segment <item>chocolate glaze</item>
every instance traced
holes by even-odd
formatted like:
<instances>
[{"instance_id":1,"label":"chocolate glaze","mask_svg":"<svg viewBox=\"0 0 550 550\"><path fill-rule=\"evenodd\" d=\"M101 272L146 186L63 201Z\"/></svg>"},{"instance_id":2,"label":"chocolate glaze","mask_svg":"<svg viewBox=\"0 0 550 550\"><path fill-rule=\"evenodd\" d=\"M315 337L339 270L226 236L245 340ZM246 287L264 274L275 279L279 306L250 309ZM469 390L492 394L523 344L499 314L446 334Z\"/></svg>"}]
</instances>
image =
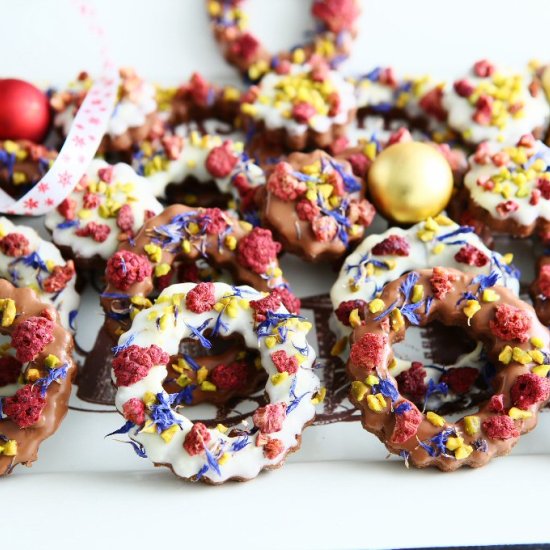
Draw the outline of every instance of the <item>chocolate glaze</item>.
<instances>
[{"instance_id":1,"label":"chocolate glaze","mask_svg":"<svg viewBox=\"0 0 550 550\"><path fill-rule=\"evenodd\" d=\"M257 189L256 198L263 227L269 228L273 233L275 239L282 243L285 251L295 254L307 261L314 262L331 262L339 259L364 238L365 229L356 235L349 237L349 243L347 247L339 238L335 238L330 242L321 242L316 239L309 221L300 220L296 212L296 205L299 201L286 201L269 192L266 185ZM332 159L325 152L317 150L312 153L292 153L285 160L297 171L301 171L304 166L310 165L323 158ZM351 167L347 161L339 161L347 173L352 174ZM364 198L365 188L365 183L361 181L360 197ZM268 170L267 177L271 174ZM272 171L275 165L271 166Z\"/></svg>"},{"instance_id":2,"label":"chocolate glaze","mask_svg":"<svg viewBox=\"0 0 550 550\"><path fill-rule=\"evenodd\" d=\"M191 194L197 203L193 203L193 207L209 207L227 208L232 196L228 193L221 193L214 181L206 182L202 182L193 176L187 176L183 182L174 182L169 184L166 188L166 201L170 204L190 204L189 197Z\"/></svg>"},{"instance_id":3,"label":"chocolate glaze","mask_svg":"<svg viewBox=\"0 0 550 550\"><path fill-rule=\"evenodd\" d=\"M546 298L542 293L539 284L539 274L542 267L550 264L550 256L542 256L537 263L537 277L530 286L529 291L534 304L534 308L541 322L546 326L550 326L550 299Z\"/></svg>"},{"instance_id":4,"label":"chocolate glaze","mask_svg":"<svg viewBox=\"0 0 550 550\"><path fill-rule=\"evenodd\" d=\"M495 336L488 325L493 316L496 306L500 304L508 304L527 312L531 319L531 331L544 336L544 350L548 350L550 337L548 332L539 322L533 309L506 289L498 286L492 289L501 297L496 303L482 303L482 309L472 318L470 326L461 306L455 306L464 291L478 288L471 285L473 277L456 270L448 269L457 278L452 289L443 300L434 299L428 315L422 305L416 312L420 318L420 326L425 326L435 319L449 326L461 326L469 336L483 343L489 359L498 370L492 384L495 394L504 394L504 407L510 407L510 389L518 376L530 372L530 368L513 361L506 365L499 363L498 355L507 344L527 350L531 348L530 343L506 342ZM361 409L363 427L377 436L391 453L398 454L401 450L409 453L409 463L419 468L433 466L445 471L452 471L464 465L475 467L484 466L491 458L508 454L520 437L503 440L486 438L487 452L475 451L462 461L441 455L432 457L419 445L418 440L427 441L443 429L434 426L424 417L416 435L401 444L390 443L389 439L395 427L395 416L388 406L380 413L373 412L367 405L366 398L359 402L352 396L352 401ZM367 333L388 334L390 347L386 363L376 368L379 378L388 379L396 388L398 384L387 367L393 357L391 345L402 340L409 322L405 319L405 326L396 332L391 330L387 333L382 322L373 319L380 314L372 314L366 309L365 314L366 324L355 329L352 336L352 342L356 342ZM398 308L403 304L403 296L399 288L408 276L404 275L386 286L380 297L388 305L397 300ZM529 407L533 417L514 422L522 435L536 427L538 413L547 401ZM472 437L463 430L463 418L455 423L446 423L445 427L456 428L467 444L471 444L480 437L484 437L483 430ZM430 280L434 270L420 270L417 284L424 286L424 297L432 295ZM365 369L353 364L350 359L347 366L349 376L353 380L364 381L367 375ZM496 415L489 410L489 404L485 401L474 414L480 417L480 421ZM400 396L395 404L402 401Z\"/></svg>"},{"instance_id":5,"label":"chocolate glaze","mask_svg":"<svg viewBox=\"0 0 550 550\"><path fill-rule=\"evenodd\" d=\"M13 457L0 455L0 476L10 473L17 464L24 464L28 466L37 459L38 450L41 443L55 432L66 414L73 378L76 371L72 356L73 346L73 339L70 333L61 326L57 312L54 308L39 301L34 291L27 288L17 289L5 280L0 279L0 295L3 299L10 298L16 302L17 316L13 324L7 328L2 328L1 333L9 335L19 323L31 316L38 316L46 310L52 319L56 320L53 334L54 339L27 367L40 369L42 376L45 375L44 360L49 354L57 355L61 362L69 365L67 376L59 382L53 382L49 387L46 394L46 404L41 417L37 423L27 428L21 429L12 421L8 418L0 419L0 433L9 439L16 439L18 446L17 455Z\"/></svg>"}]
</instances>

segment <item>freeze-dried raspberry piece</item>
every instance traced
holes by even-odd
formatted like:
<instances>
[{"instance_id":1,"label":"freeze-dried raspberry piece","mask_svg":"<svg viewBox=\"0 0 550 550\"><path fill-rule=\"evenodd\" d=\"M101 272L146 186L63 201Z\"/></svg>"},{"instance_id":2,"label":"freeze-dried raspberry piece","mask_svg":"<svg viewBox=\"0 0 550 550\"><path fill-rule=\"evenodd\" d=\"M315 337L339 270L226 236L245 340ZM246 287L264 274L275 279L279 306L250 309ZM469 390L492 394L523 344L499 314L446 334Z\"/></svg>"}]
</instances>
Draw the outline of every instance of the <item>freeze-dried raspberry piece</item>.
<instances>
[{"instance_id":1,"label":"freeze-dried raspberry piece","mask_svg":"<svg viewBox=\"0 0 550 550\"><path fill-rule=\"evenodd\" d=\"M340 303L338 307L335 311L335 315L340 322L346 326L351 326L350 323L349 317L351 313L354 309L357 309L360 319L364 321L365 315L365 310L367 303L363 300L358 299L356 300L350 300Z\"/></svg>"},{"instance_id":2,"label":"freeze-dried raspberry piece","mask_svg":"<svg viewBox=\"0 0 550 550\"><path fill-rule=\"evenodd\" d=\"M289 163L281 162L276 165L274 170L267 180L267 190L279 198L286 201L294 201L306 192L306 184L294 175L294 169Z\"/></svg>"},{"instance_id":3,"label":"freeze-dried raspberry piece","mask_svg":"<svg viewBox=\"0 0 550 550\"><path fill-rule=\"evenodd\" d=\"M289 313L299 314L301 306L301 302L299 298L294 295L287 287L281 286L272 290L271 294L277 296L280 300Z\"/></svg>"},{"instance_id":4,"label":"freeze-dried raspberry piece","mask_svg":"<svg viewBox=\"0 0 550 550\"><path fill-rule=\"evenodd\" d=\"M217 208L204 208L204 216L201 222L202 226L204 223L205 230L207 234L217 234L219 235L223 233L229 225L227 221L226 217L224 213L221 209Z\"/></svg>"},{"instance_id":5,"label":"freeze-dried raspberry piece","mask_svg":"<svg viewBox=\"0 0 550 550\"><path fill-rule=\"evenodd\" d=\"M395 427L388 442L395 444L401 444L407 441L411 438L416 435L419 427L423 420L423 416L415 405L409 402L410 408L403 413L395 414ZM406 403L406 401L399 404Z\"/></svg>"},{"instance_id":6,"label":"freeze-dried raspberry piece","mask_svg":"<svg viewBox=\"0 0 550 550\"><path fill-rule=\"evenodd\" d=\"M459 263L463 263L471 266L482 267L488 264L490 260L488 256L480 250L470 244L465 244L467 245L462 246L458 252L454 256L455 260Z\"/></svg>"},{"instance_id":7,"label":"freeze-dried raspberry piece","mask_svg":"<svg viewBox=\"0 0 550 550\"><path fill-rule=\"evenodd\" d=\"M450 273L446 270L439 267L434 267L432 277L430 278L430 282L434 296L438 299L443 300L447 294L449 292L454 288L453 282L457 279L455 275Z\"/></svg>"},{"instance_id":8,"label":"freeze-dried raspberry piece","mask_svg":"<svg viewBox=\"0 0 550 550\"><path fill-rule=\"evenodd\" d=\"M0 358L0 387L16 383L18 379L21 372L22 367L22 363L14 357L10 355L5 355Z\"/></svg>"},{"instance_id":9,"label":"freeze-dried raspberry piece","mask_svg":"<svg viewBox=\"0 0 550 550\"><path fill-rule=\"evenodd\" d=\"M268 267L277 259L277 255L281 249L281 244L273 240L272 234L270 230L256 227L247 235L239 241L237 249L237 257L238 261L241 265L250 269L259 274L265 273Z\"/></svg>"},{"instance_id":10,"label":"freeze-dried raspberry piece","mask_svg":"<svg viewBox=\"0 0 550 550\"><path fill-rule=\"evenodd\" d=\"M349 205L348 216L350 223L357 223L365 227L369 226L372 222L373 219L376 214L376 211L374 207L370 202L365 199L358 201L352 200Z\"/></svg>"},{"instance_id":11,"label":"freeze-dried raspberry piece","mask_svg":"<svg viewBox=\"0 0 550 550\"><path fill-rule=\"evenodd\" d=\"M105 241L108 237L112 229L107 225L92 221L83 227L76 230L75 235L82 237L91 237L95 242L101 243Z\"/></svg>"},{"instance_id":12,"label":"freeze-dried raspberry piece","mask_svg":"<svg viewBox=\"0 0 550 550\"><path fill-rule=\"evenodd\" d=\"M540 178L537 182L537 188L540 192L542 196L545 200L550 200L550 180L549 180L545 178Z\"/></svg>"},{"instance_id":13,"label":"freeze-dried raspberry piece","mask_svg":"<svg viewBox=\"0 0 550 550\"><path fill-rule=\"evenodd\" d=\"M98 207L100 205L101 201L101 197L97 194L89 192L86 192L83 197L83 204L84 208L89 209L94 209Z\"/></svg>"},{"instance_id":14,"label":"freeze-dried raspberry piece","mask_svg":"<svg viewBox=\"0 0 550 550\"><path fill-rule=\"evenodd\" d=\"M0 250L6 255L12 257L19 257L28 255L30 252L30 244L27 238L23 234L17 233L9 233L0 240Z\"/></svg>"},{"instance_id":15,"label":"freeze-dried raspberry piece","mask_svg":"<svg viewBox=\"0 0 550 550\"><path fill-rule=\"evenodd\" d=\"M77 202L71 198L67 198L58 205L57 210L61 216L62 216L67 220L71 221L75 219L77 206Z\"/></svg>"},{"instance_id":16,"label":"freeze-dried raspberry piece","mask_svg":"<svg viewBox=\"0 0 550 550\"><path fill-rule=\"evenodd\" d=\"M376 255L387 255L408 256L410 252L410 244L405 237L398 235L391 235L375 245L372 250L372 253Z\"/></svg>"},{"instance_id":17,"label":"freeze-dried raspberry piece","mask_svg":"<svg viewBox=\"0 0 550 550\"><path fill-rule=\"evenodd\" d=\"M286 416L286 410L287 404L279 402L273 404L269 404L256 410L253 416L253 423L262 433L267 434L278 432L282 429L283 423Z\"/></svg>"},{"instance_id":18,"label":"freeze-dried raspberry piece","mask_svg":"<svg viewBox=\"0 0 550 550\"><path fill-rule=\"evenodd\" d=\"M281 297L274 293L272 293L267 296L259 300L250 301L250 306L255 312L255 320L258 322L263 322L266 318L267 312L275 312L281 305Z\"/></svg>"},{"instance_id":19,"label":"freeze-dried raspberry piece","mask_svg":"<svg viewBox=\"0 0 550 550\"><path fill-rule=\"evenodd\" d=\"M486 59L483 59L478 61L474 64L473 71L475 75L482 78L489 77L493 75L495 71L495 67L493 63Z\"/></svg>"},{"instance_id":20,"label":"freeze-dried raspberry piece","mask_svg":"<svg viewBox=\"0 0 550 550\"><path fill-rule=\"evenodd\" d=\"M490 125L492 120L493 104L493 97L486 95L481 95L476 103L476 110L472 117L475 122L481 125Z\"/></svg>"},{"instance_id":21,"label":"freeze-dried raspberry piece","mask_svg":"<svg viewBox=\"0 0 550 550\"><path fill-rule=\"evenodd\" d=\"M131 206L128 204L124 204L119 210L117 214L117 225L121 231L128 233L132 232L135 221L134 215Z\"/></svg>"},{"instance_id":22,"label":"freeze-dried raspberry piece","mask_svg":"<svg viewBox=\"0 0 550 550\"><path fill-rule=\"evenodd\" d=\"M343 31L352 30L355 22L360 13L357 3L353 0L316 0L312 7L312 12L313 16L323 21L330 31L337 34Z\"/></svg>"},{"instance_id":23,"label":"freeze-dried raspberry piece","mask_svg":"<svg viewBox=\"0 0 550 550\"><path fill-rule=\"evenodd\" d=\"M202 422L196 422L185 437L183 445L184 448L190 456L195 456L202 453L212 438L207 427Z\"/></svg>"},{"instance_id":24,"label":"freeze-dried raspberry piece","mask_svg":"<svg viewBox=\"0 0 550 550\"><path fill-rule=\"evenodd\" d=\"M110 165L104 167L99 169L97 173L101 181L105 181L104 182L109 184L112 182L114 174L114 166Z\"/></svg>"},{"instance_id":25,"label":"freeze-dried raspberry piece","mask_svg":"<svg viewBox=\"0 0 550 550\"><path fill-rule=\"evenodd\" d=\"M196 72L192 74L189 83L188 88L187 88L194 102L200 106L208 106L212 100L211 97L211 87L207 80L199 73Z\"/></svg>"},{"instance_id":26,"label":"freeze-dried raspberry piece","mask_svg":"<svg viewBox=\"0 0 550 550\"><path fill-rule=\"evenodd\" d=\"M295 374L297 371L299 366L298 361L295 356L289 356L284 350L280 350L271 354L271 358L278 372L282 373L286 372L289 374Z\"/></svg>"},{"instance_id":27,"label":"freeze-dried raspberry piece","mask_svg":"<svg viewBox=\"0 0 550 550\"><path fill-rule=\"evenodd\" d=\"M279 439L269 439L263 448L264 456L270 460L274 459L281 454L284 450L284 443Z\"/></svg>"},{"instance_id":28,"label":"freeze-dried raspberry piece","mask_svg":"<svg viewBox=\"0 0 550 550\"><path fill-rule=\"evenodd\" d=\"M355 342L351 348L350 355L350 360L352 365L363 368L370 371L381 365L386 355L386 350L388 343L388 339L387 335L383 334L365 333L359 340Z\"/></svg>"},{"instance_id":29,"label":"freeze-dried raspberry piece","mask_svg":"<svg viewBox=\"0 0 550 550\"><path fill-rule=\"evenodd\" d=\"M492 411L495 412L500 413L504 412L504 395L502 394L496 394L490 397L488 408Z\"/></svg>"},{"instance_id":30,"label":"freeze-dried raspberry piece","mask_svg":"<svg viewBox=\"0 0 550 550\"><path fill-rule=\"evenodd\" d=\"M411 363L411 367L397 375L396 378L400 393L407 396L414 401L417 402L423 399L426 395L427 387L424 380L427 374L421 362L415 361Z\"/></svg>"},{"instance_id":31,"label":"freeze-dried raspberry piece","mask_svg":"<svg viewBox=\"0 0 550 550\"><path fill-rule=\"evenodd\" d=\"M115 253L107 262L106 274L107 280L117 288L121 290L126 290L136 282L141 282L152 274L152 267L146 256L136 254L130 251L121 250Z\"/></svg>"},{"instance_id":32,"label":"freeze-dried raspberry piece","mask_svg":"<svg viewBox=\"0 0 550 550\"><path fill-rule=\"evenodd\" d=\"M372 162L365 154L358 152L350 155L345 159L350 163L353 173L358 177L364 178L366 175L369 168Z\"/></svg>"},{"instance_id":33,"label":"freeze-dried raspberry piece","mask_svg":"<svg viewBox=\"0 0 550 550\"><path fill-rule=\"evenodd\" d=\"M496 207L496 211L498 212L501 217L505 217L509 214L515 212L519 209L519 205L516 201L512 200L508 200L499 203Z\"/></svg>"},{"instance_id":34,"label":"freeze-dried raspberry piece","mask_svg":"<svg viewBox=\"0 0 550 550\"><path fill-rule=\"evenodd\" d=\"M315 116L317 111L314 106L309 103L305 102L298 102L293 106L292 113L292 118L300 124L307 124L310 119Z\"/></svg>"},{"instance_id":35,"label":"freeze-dried raspberry piece","mask_svg":"<svg viewBox=\"0 0 550 550\"><path fill-rule=\"evenodd\" d=\"M405 127L401 127L390 135L389 139L386 146L387 147L394 144L400 143L409 142L413 140L412 136L409 130Z\"/></svg>"},{"instance_id":36,"label":"freeze-dried raspberry piece","mask_svg":"<svg viewBox=\"0 0 550 550\"><path fill-rule=\"evenodd\" d=\"M215 288L214 284L211 282L202 282L195 286L186 296L186 305L189 310L195 313L203 313L212 310L216 301L214 292Z\"/></svg>"},{"instance_id":37,"label":"freeze-dried raspberry piece","mask_svg":"<svg viewBox=\"0 0 550 550\"><path fill-rule=\"evenodd\" d=\"M464 394L468 392L479 376L479 371L474 368L465 366L467 367L458 367L449 369L441 376L440 381L445 383L451 391L457 394Z\"/></svg>"},{"instance_id":38,"label":"freeze-dried raspberry piece","mask_svg":"<svg viewBox=\"0 0 550 550\"><path fill-rule=\"evenodd\" d=\"M527 373L518 376L511 389L510 394L512 402L515 406L521 409L526 409L532 405L547 400L550 394L550 379L544 378L532 373Z\"/></svg>"},{"instance_id":39,"label":"freeze-dried raspberry piece","mask_svg":"<svg viewBox=\"0 0 550 550\"><path fill-rule=\"evenodd\" d=\"M496 306L495 317L489 323L490 328L497 337L505 341L509 341L516 340L520 342L526 342L529 337L528 331L531 327L531 318L525 310L506 304L500 304Z\"/></svg>"},{"instance_id":40,"label":"freeze-dried raspberry piece","mask_svg":"<svg viewBox=\"0 0 550 550\"><path fill-rule=\"evenodd\" d=\"M231 150L232 144L229 140L211 150L206 159L205 164L207 171L215 178L224 178L230 175L232 171L237 164L239 160L238 156Z\"/></svg>"},{"instance_id":41,"label":"freeze-dried raspberry piece","mask_svg":"<svg viewBox=\"0 0 550 550\"><path fill-rule=\"evenodd\" d=\"M16 351L16 358L23 363L29 362L37 357L46 347L50 343L54 340L53 334L55 325L53 321L45 317L32 316L17 324L11 336L11 345Z\"/></svg>"},{"instance_id":42,"label":"freeze-dried raspberry piece","mask_svg":"<svg viewBox=\"0 0 550 550\"><path fill-rule=\"evenodd\" d=\"M467 98L474 92L475 88L473 84L466 79L462 79L454 82L453 86L455 91L458 95L462 97Z\"/></svg>"},{"instance_id":43,"label":"freeze-dried raspberry piece","mask_svg":"<svg viewBox=\"0 0 550 550\"><path fill-rule=\"evenodd\" d=\"M315 218L321 214L321 209L314 203L306 199L302 199L296 206L296 213L301 220L305 222L312 222Z\"/></svg>"},{"instance_id":44,"label":"freeze-dried raspberry piece","mask_svg":"<svg viewBox=\"0 0 550 550\"><path fill-rule=\"evenodd\" d=\"M116 380L118 386L129 386L141 380L146 377L153 366L162 365L166 365L171 357L156 345L152 345L146 348L135 345L130 345L119 353L112 361L112 365Z\"/></svg>"},{"instance_id":45,"label":"freeze-dried raspberry piece","mask_svg":"<svg viewBox=\"0 0 550 550\"><path fill-rule=\"evenodd\" d=\"M330 242L337 236L338 232L338 225L336 221L333 217L324 215L314 218L311 223L311 227L317 241L325 243Z\"/></svg>"},{"instance_id":46,"label":"freeze-dried raspberry piece","mask_svg":"<svg viewBox=\"0 0 550 550\"><path fill-rule=\"evenodd\" d=\"M44 290L49 293L57 293L64 289L68 283L75 275L75 270L73 260L67 262L67 264L63 266L59 265L54 267L50 275L43 281L42 285Z\"/></svg>"},{"instance_id":47,"label":"freeze-dried raspberry piece","mask_svg":"<svg viewBox=\"0 0 550 550\"><path fill-rule=\"evenodd\" d=\"M482 426L483 429L489 438L494 439L499 439L504 440L512 438L519 437L520 433L516 427L513 419L508 416L503 415L497 416L490 417L483 421Z\"/></svg>"},{"instance_id":48,"label":"freeze-dried raspberry piece","mask_svg":"<svg viewBox=\"0 0 550 550\"><path fill-rule=\"evenodd\" d=\"M253 59L260 47L260 43L255 36L247 32L232 42L231 47L231 52L235 55L241 58L245 61L249 61Z\"/></svg>"},{"instance_id":49,"label":"freeze-dried raspberry piece","mask_svg":"<svg viewBox=\"0 0 550 550\"><path fill-rule=\"evenodd\" d=\"M42 396L38 386L26 385L18 390L13 396L4 398L3 403L3 412L9 418L20 428L24 429L30 427L40 420L41 415L46 405L46 399Z\"/></svg>"},{"instance_id":50,"label":"freeze-dried raspberry piece","mask_svg":"<svg viewBox=\"0 0 550 550\"><path fill-rule=\"evenodd\" d=\"M443 104L443 97L444 93L442 87L437 86L426 93L419 101L419 106L423 109L425 113L432 116L442 122L446 120L447 114Z\"/></svg>"},{"instance_id":51,"label":"freeze-dried raspberry piece","mask_svg":"<svg viewBox=\"0 0 550 550\"><path fill-rule=\"evenodd\" d=\"M123 404L123 414L126 419L132 422L137 425L142 425L145 421L145 405L141 399L137 398L131 398Z\"/></svg>"},{"instance_id":52,"label":"freeze-dried raspberry piece","mask_svg":"<svg viewBox=\"0 0 550 550\"><path fill-rule=\"evenodd\" d=\"M541 266L539 272L538 281L538 285L541 293L544 297L549 298L550 296L550 264Z\"/></svg>"},{"instance_id":53,"label":"freeze-dried raspberry piece","mask_svg":"<svg viewBox=\"0 0 550 550\"><path fill-rule=\"evenodd\" d=\"M217 390L236 390L244 388L246 386L248 379L248 367L245 361L236 361L226 365L222 364L216 366L210 374L210 381L216 386Z\"/></svg>"}]
</instances>

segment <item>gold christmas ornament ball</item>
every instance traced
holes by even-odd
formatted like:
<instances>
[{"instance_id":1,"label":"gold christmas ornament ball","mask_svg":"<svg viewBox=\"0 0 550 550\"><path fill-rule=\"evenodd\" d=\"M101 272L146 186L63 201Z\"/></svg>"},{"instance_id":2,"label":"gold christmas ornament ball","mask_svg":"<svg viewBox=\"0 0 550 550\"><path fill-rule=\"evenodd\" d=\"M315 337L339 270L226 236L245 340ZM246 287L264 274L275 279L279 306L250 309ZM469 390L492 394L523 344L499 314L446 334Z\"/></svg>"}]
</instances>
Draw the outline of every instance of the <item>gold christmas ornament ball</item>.
<instances>
[{"instance_id":1,"label":"gold christmas ornament ball","mask_svg":"<svg viewBox=\"0 0 550 550\"><path fill-rule=\"evenodd\" d=\"M372 201L380 214L390 221L400 224L413 224L440 213L448 205L453 189L453 175L449 164L440 152L433 146L419 142L405 142L392 145L383 151L374 161L368 173L368 188Z\"/></svg>"}]
</instances>

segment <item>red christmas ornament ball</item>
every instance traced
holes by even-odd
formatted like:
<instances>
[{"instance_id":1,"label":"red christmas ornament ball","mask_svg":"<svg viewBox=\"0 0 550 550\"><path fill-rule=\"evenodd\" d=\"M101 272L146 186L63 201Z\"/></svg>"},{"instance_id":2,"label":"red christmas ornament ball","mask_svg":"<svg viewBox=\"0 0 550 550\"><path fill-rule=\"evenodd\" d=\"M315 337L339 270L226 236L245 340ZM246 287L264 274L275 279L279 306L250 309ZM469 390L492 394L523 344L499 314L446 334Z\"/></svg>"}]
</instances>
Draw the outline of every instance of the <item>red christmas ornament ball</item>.
<instances>
[{"instance_id":1,"label":"red christmas ornament ball","mask_svg":"<svg viewBox=\"0 0 550 550\"><path fill-rule=\"evenodd\" d=\"M25 139L36 142L41 142L45 136L50 124L50 111L48 98L43 92L28 82L16 79L0 79L0 139Z\"/></svg>"}]
</instances>

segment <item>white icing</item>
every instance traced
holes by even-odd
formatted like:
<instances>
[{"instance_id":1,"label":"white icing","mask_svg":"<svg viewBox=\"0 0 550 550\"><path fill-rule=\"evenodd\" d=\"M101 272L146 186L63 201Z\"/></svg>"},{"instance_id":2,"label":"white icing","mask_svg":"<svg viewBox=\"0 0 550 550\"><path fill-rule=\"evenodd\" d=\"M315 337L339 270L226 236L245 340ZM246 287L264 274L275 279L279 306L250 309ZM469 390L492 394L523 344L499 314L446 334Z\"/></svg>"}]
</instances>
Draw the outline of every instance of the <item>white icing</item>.
<instances>
[{"instance_id":1,"label":"white icing","mask_svg":"<svg viewBox=\"0 0 550 550\"><path fill-rule=\"evenodd\" d=\"M76 273L60 293L48 293L42 287L41 282L49 276L50 272L39 268L35 268L30 265L26 265L22 258L13 258L0 252L0 277L10 281L15 287L32 287L42 301L53 305L59 312L62 324L66 328L70 328L69 320L70 314L78 309L80 298L75 289ZM3 234L16 233L24 235L29 242L30 253L36 253L45 264L52 262L52 266L64 266L66 263L57 247L53 244L42 239L34 229L26 226L13 224L10 220L4 217L0 217L0 228Z\"/></svg>"},{"instance_id":2,"label":"white icing","mask_svg":"<svg viewBox=\"0 0 550 550\"><path fill-rule=\"evenodd\" d=\"M534 98L530 93L528 87L529 78L524 75L519 99L524 103L522 118L508 118L505 126L501 129L493 125L483 125L474 121L472 117L476 110L468 99L457 94L453 87L448 88L443 97L443 104L448 113L448 123L450 127L463 135L466 141L476 144L486 141L514 144L523 135L531 132L538 127L547 128L550 116L550 108L541 90ZM469 73L465 78L475 87L482 83L489 83L492 79L479 77ZM497 71L507 77L514 76L511 71Z\"/></svg>"},{"instance_id":3,"label":"white icing","mask_svg":"<svg viewBox=\"0 0 550 550\"><path fill-rule=\"evenodd\" d=\"M167 184L183 182L187 177L194 177L200 182L214 182L221 193L230 193L238 200L238 193L232 184L233 178L239 173L244 173L252 187L265 184L265 175L263 170L243 152L244 148L243 143L224 140L218 135L208 135L200 136L195 131L188 135L185 126L176 127L175 133L184 139L183 147L178 158L170 161L163 149L155 152L154 156L160 159L164 168L144 177L151 186L151 191L156 197L165 198ZM230 149L239 160L228 176L221 178L212 176L206 166L206 160L211 151L224 143L230 143ZM133 165L136 170L140 170L143 160L135 157Z\"/></svg>"},{"instance_id":4,"label":"white icing","mask_svg":"<svg viewBox=\"0 0 550 550\"><path fill-rule=\"evenodd\" d=\"M395 102L395 87L375 81L373 81L368 78L363 78L357 83L356 90L356 99L358 108L364 108L371 107L375 109L379 106L387 106L389 105L394 106Z\"/></svg>"},{"instance_id":5,"label":"white icing","mask_svg":"<svg viewBox=\"0 0 550 550\"><path fill-rule=\"evenodd\" d=\"M328 71L327 80L340 98L340 110L335 116L323 115L318 114L312 117L307 124L302 124L287 116L292 110L292 103L287 100L279 101L277 107L274 104L277 91L276 86L288 75L279 75L275 73L267 73L259 83L259 99L252 103L255 109L254 119L263 121L267 129L274 129L283 128L291 135L302 135L309 129L322 133L329 131L333 125L342 125L347 124L350 112L356 108L355 90L353 84L347 80L339 73L335 71ZM290 74L307 74L310 70L310 65L291 65ZM263 97L266 101L260 101Z\"/></svg>"},{"instance_id":6,"label":"white icing","mask_svg":"<svg viewBox=\"0 0 550 550\"><path fill-rule=\"evenodd\" d=\"M262 446L256 446L258 432L248 436L250 444L238 451L228 451L229 447L241 437L230 437L216 429L210 430L211 440L207 447L216 458L224 449L231 454L227 462L219 466L221 475L211 468L203 475L214 482L222 482L233 477L249 479L255 477L263 468L281 463L287 451L298 445L298 438L306 424L314 418L315 410L310 398L319 390L319 380L312 370L315 360L315 353L306 340L306 330L298 328L289 331L286 340L271 348L267 348L265 338L257 339L252 308L239 307L237 316L233 318L223 313L222 318L229 328L222 334L241 333L247 348L259 350L263 367L270 376L265 388L270 403L282 402L288 404L292 402L291 388L294 384L294 396L304 396L293 410L286 415L281 430L268 436L281 440L285 450L274 459L265 458ZM170 286L162 292L157 302L152 307L137 314L130 330L120 337L119 346L131 340L133 344L144 347L155 344L172 356L178 353L180 340L194 336L188 326L197 327L210 318L212 327L218 314L215 310L199 314L187 310L183 299L177 318L172 320L164 330L156 329L155 312L159 317L166 312L167 298L190 291L195 285L190 282ZM197 475L208 462L204 452L192 457L183 448L185 437L194 424L179 412L174 412L175 418L181 422L181 428L168 443L156 433L140 433L140 427L133 427L129 433L130 438L143 446L149 458L156 463L170 465L178 476L189 478ZM132 398L142 399L145 392L162 393L166 395L161 384L167 375L165 366L154 366L145 378L127 387L118 387L115 406L121 412L125 402ZM284 350L290 357L297 353L295 346L308 349L295 375L291 375L276 386L270 378L277 371L270 357L273 352ZM235 293L235 288L239 289L246 301L259 299L264 295L248 286L232 287L223 283L214 283L216 300ZM277 313L287 313L282 306ZM253 426L250 419L247 426Z\"/></svg>"},{"instance_id":7,"label":"white icing","mask_svg":"<svg viewBox=\"0 0 550 550\"><path fill-rule=\"evenodd\" d=\"M520 206L516 211L507 213L504 216L497 211L497 206L507 200L502 194L487 190L483 186L478 185L478 181L484 181L500 174L500 167L495 166L490 160L485 164L477 163L474 155L469 158L470 168L464 179L464 184L474 202L489 212L494 219L510 219L524 226L530 226L540 217L550 221L550 201L541 196L538 203L534 205L530 203L532 191L537 188L537 183L541 173L533 173L526 181L524 188L526 192L524 197L516 197L517 186L509 177L501 181L501 187L509 186L513 191L510 198ZM543 160L548 168L550 164L550 149L538 140L534 150L529 153L533 153L535 157ZM525 167L510 160L506 166L511 174ZM499 149L494 145L489 149L495 154Z\"/></svg>"},{"instance_id":8,"label":"white icing","mask_svg":"<svg viewBox=\"0 0 550 550\"><path fill-rule=\"evenodd\" d=\"M79 236L75 234L79 226L74 226L63 228L57 227L67 220L55 209L49 212L45 218L45 225L52 233L53 240L57 245L70 247L76 256L88 258L98 255L103 259L107 259L116 252L119 242L118 238L121 232L117 225L116 217L105 218L100 216L98 208L90 209L85 209L83 202L85 193L82 189L76 188L69 197L77 203L76 211L78 219L78 212L85 210L90 213L89 217L80 220L80 227L85 226L89 221L107 225L111 230L105 242L97 242L88 236ZM119 163L113 166L113 172L112 183L106 185L114 190L110 198L122 204L130 204L134 218L133 231L137 232L144 223L146 209L158 214L163 210L162 205L158 202L151 192L149 183L143 178L137 175L129 165L123 163ZM98 171L109 166L104 160L94 159L87 171L87 177L96 182L100 181ZM137 200L128 201L127 194L120 188L125 184L133 184L131 195ZM105 193L99 193L103 205L107 200Z\"/></svg>"},{"instance_id":9,"label":"white icing","mask_svg":"<svg viewBox=\"0 0 550 550\"><path fill-rule=\"evenodd\" d=\"M125 94L117 103L109 121L106 133L112 137L116 137L123 134L130 129L142 126L146 121L147 116L157 110L156 91L155 86L142 80L137 87L132 90L131 94ZM78 109L74 103L70 103L64 110L57 113L54 118L54 126L62 131L63 135L67 135L72 125ZM88 89L87 81L78 81L70 84L69 93L79 94Z\"/></svg>"}]
</instances>

